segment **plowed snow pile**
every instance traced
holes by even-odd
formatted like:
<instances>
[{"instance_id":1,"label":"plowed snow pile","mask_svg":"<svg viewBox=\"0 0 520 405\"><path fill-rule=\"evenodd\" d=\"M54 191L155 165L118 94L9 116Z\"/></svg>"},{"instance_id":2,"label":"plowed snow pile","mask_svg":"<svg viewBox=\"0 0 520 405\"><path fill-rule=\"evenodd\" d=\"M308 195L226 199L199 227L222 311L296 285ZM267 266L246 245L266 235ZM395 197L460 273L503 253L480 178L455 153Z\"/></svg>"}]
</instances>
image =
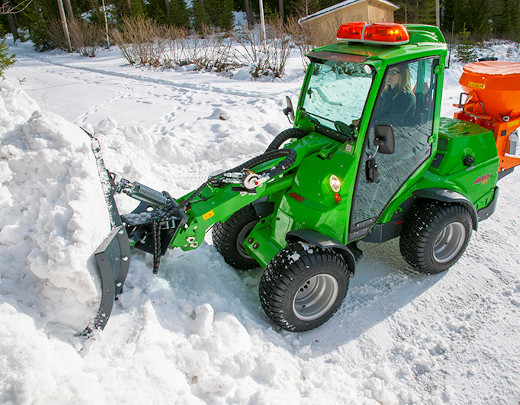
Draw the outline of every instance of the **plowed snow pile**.
<instances>
[{"instance_id":1,"label":"plowed snow pile","mask_svg":"<svg viewBox=\"0 0 520 405\"><path fill-rule=\"evenodd\" d=\"M94 314L99 302L98 287L94 280L96 271L91 255L110 228L95 162L89 146L89 138L78 127L51 113L42 113L36 104L21 91L16 89L6 81L0 81L0 169L0 255L3 267L12 269L2 280L3 288L9 287L14 292L24 289L23 305L29 305L24 310L41 321L43 325L49 322L64 324L80 331ZM25 296L29 290L30 301Z\"/></svg>"}]
</instances>

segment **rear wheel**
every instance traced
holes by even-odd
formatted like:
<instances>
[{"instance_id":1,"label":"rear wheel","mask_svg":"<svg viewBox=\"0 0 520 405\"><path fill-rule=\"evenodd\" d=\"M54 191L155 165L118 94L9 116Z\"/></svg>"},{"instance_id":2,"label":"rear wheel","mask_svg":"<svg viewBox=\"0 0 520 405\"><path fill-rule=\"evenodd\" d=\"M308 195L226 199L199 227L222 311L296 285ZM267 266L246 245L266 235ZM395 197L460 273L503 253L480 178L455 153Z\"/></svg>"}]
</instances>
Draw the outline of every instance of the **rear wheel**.
<instances>
[{"instance_id":1,"label":"rear wheel","mask_svg":"<svg viewBox=\"0 0 520 405\"><path fill-rule=\"evenodd\" d=\"M247 254L244 247L244 243L248 235L258 222L259 218L251 204L237 211L229 218L224 222L220 222L214 225L212 232L213 243L215 247L223 257L226 262L235 268L241 270L247 270L258 267L258 263Z\"/></svg>"},{"instance_id":2,"label":"rear wheel","mask_svg":"<svg viewBox=\"0 0 520 405\"><path fill-rule=\"evenodd\" d=\"M275 324L286 330L299 332L315 328L323 324L337 311L346 295L349 283L349 270L343 258L332 250L326 250L313 246L307 248L298 243L290 245L277 254L268 265L261 279L259 289L260 299L263 309Z\"/></svg>"},{"instance_id":3,"label":"rear wheel","mask_svg":"<svg viewBox=\"0 0 520 405\"><path fill-rule=\"evenodd\" d=\"M473 225L471 215L465 207L459 204L449 204L432 201L428 201L417 206L407 220L404 225L400 240L400 250L405 260L416 270L422 273L435 274L446 270L458 261L464 252L470 240Z\"/></svg>"}]
</instances>

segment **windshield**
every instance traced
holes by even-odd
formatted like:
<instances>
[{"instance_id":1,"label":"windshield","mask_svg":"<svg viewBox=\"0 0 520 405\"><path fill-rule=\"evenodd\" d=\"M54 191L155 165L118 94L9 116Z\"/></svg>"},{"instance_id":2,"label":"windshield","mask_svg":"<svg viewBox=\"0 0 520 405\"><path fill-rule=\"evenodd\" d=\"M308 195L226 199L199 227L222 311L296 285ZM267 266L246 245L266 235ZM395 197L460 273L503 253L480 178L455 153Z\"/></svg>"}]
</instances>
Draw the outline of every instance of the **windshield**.
<instances>
[{"instance_id":1,"label":"windshield","mask_svg":"<svg viewBox=\"0 0 520 405\"><path fill-rule=\"evenodd\" d=\"M315 122L332 129L338 130L338 126L350 125L352 121L360 119L372 82L372 70L369 65L357 62L335 61L327 60L322 63L312 63L312 73L303 104L303 111L309 114Z\"/></svg>"}]
</instances>

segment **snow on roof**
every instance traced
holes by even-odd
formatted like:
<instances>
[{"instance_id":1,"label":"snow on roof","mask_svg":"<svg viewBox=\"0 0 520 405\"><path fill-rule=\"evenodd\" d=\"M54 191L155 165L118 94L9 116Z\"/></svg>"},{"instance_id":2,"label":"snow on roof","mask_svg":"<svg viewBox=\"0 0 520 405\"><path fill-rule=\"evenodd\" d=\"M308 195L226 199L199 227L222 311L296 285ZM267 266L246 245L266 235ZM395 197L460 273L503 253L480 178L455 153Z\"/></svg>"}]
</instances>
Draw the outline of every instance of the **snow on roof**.
<instances>
[{"instance_id":1,"label":"snow on roof","mask_svg":"<svg viewBox=\"0 0 520 405\"><path fill-rule=\"evenodd\" d=\"M367 0L346 0L312 14L305 17L299 19L298 22L300 24L307 21L317 18L335 11L344 7L352 5ZM381 3L385 4L396 9L396 11L400 7L391 2L386 0L376 0Z\"/></svg>"}]
</instances>

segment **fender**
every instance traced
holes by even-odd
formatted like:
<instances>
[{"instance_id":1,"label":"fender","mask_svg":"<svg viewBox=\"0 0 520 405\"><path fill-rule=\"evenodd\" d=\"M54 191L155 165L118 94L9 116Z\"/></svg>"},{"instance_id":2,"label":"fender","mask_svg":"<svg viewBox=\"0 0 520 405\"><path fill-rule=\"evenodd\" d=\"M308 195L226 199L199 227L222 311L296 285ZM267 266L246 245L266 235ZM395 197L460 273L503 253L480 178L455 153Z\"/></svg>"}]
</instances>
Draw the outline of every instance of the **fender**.
<instances>
[{"instance_id":1,"label":"fender","mask_svg":"<svg viewBox=\"0 0 520 405\"><path fill-rule=\"evenodd\" d=\"M414 191L413 194L415 197L423 199L429 199L449 203L457 203L462 205L466 207L470 213L472 219L473 225L473 229L477 232L478 224L478 214L476 209L472 203L465 197L461 194L457 192L451 190L438 188L430 188L428 189L422 189Z\"/></svg>"},{"instance_id":2,"label":"fender","mask_svg":"<svg viewBox=\"0 0 520 405\"><path fill-rule=\"evenodd\" d=\"M327 235L321 233L315 230L307 229L297 229L287 233L286 238L286 242L292 243L300 241L309 243L317 246L323 249L331 249L342 256L346 263L350 272L350 277L353 277L355 272L356 257L350 248L337 240Z\"/></svg>"}]
</instances>

